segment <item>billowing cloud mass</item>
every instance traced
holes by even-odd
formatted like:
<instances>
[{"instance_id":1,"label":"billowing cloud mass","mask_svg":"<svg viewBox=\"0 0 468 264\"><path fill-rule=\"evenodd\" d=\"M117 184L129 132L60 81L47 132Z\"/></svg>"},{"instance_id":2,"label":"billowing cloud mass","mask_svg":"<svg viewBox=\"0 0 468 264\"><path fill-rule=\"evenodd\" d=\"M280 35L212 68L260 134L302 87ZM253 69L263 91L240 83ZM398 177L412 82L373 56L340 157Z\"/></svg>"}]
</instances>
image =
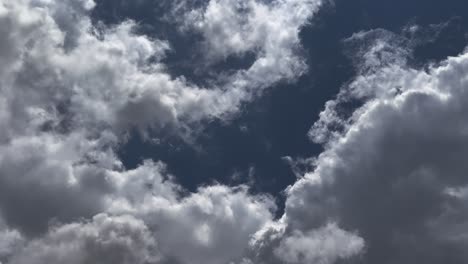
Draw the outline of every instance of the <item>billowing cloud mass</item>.
<instances>
[{"instance_id":1,"label":"billowing cloud mass","mask_svg":"<svg viewBox=\"0 0 468 264\"><path fill-rule=\"evenodd\" d=\"M9 263L105 263L157 263L160 259L155 239L142 221L136 219L130 216L111 217L107 215L100 214L93 217L90 222L69 224L58 227L52 227L47 235L39 239L32 241L16 255L11 258Z\"/></svg>"},{"instance_id":2,"label":"billowing cloud mass","mask_svg":"<svg viewBox=\"0 0 468 264\"><path fill-rule=\"evenodd\" d=\"M216 7L222 4L214 0L204 9L195 11L203 20L197 23L197 30L203 31L207 42L212 47L216 42L213 27L236 36L238 42L246 43L243 52L252 51L257 53L257 59L250 68L239 70L215 87L198 87L188 82L181 76L170 76L164 69L163 59L166 51L170 49L170 43L133 34L135 23L128 21L110 28L93 27L87 13L94 7L94 1L3 1L1 6L2 32L5 37L1 45L2 67L0 72L4 89L3 119L9 122L8 131L1 131L4 135L27 130L22 120L34 119L38 126L43 125L54 128L61 119L66 119L67 126L110 127L114 130L124 130L130 127L159 129L168 126L182 126L208 118L219 117L235 111L241 102L248 101L263 89L281 80L290 80L300 75L306 66L297 53L299 45L298 32L318 7L317 1L275 1L271 6L255 1L242 1L221 6L232 9L231 23L225 24L216 14ZM228 56L230 52L210 47L219 56ZM249 11L237 10L238 6L245 6ZM243 16L254 18L243 21ZM278 35L277 28L282 30Z\"/></svg>"},{"instance_id":3,"label":"billowing cloud mass","mask_svg":"<svg viewBox=\"0 0 468 264\"><path fill-rule=\"evenodd\" d=\"M223 117L237 111L241 103L250 101L264 89L280 81L290 81L301 75L306 67L300 55L299 32L318 8L319 1L209 1L205 7L185 13L186 19L193 22L193 28L180 24L181 29L199 31L208 50L207 61L253 51L257 60L251 65L212 82L218 85L211 87L199 87L180 76L172 76L165 70L164 57L172 45L165 41L136 34L136 22L126 21L111 27L93 24L89 16L96 3L91 0L0 0L0 9L0 137L0 263L8 264L101 263L180 263L203 264L238 263L250 261L252 238L265 227L274 223L275 201L269 195L252 195L246 186L231 187L215 184L201 187L193 194L183 189L167 171L163 163L149 160L132 170L127 170L114 152L130 130L159 133L168 127L175 135L183 136L200 121ZM305 234L295 233L278 250L285 250L295 262L305 243L312 243L320 248L322 232L336 234L339 239L347 234L332 225L323 230ZM354 248L342 250L326 244L326 251L314 257L331 261L354 253ZM225 43L218 43L219 36L226 36ZM228 13L227 19L221 18L219 12Z\"/></svg>"},{"instance_id":4,"label":"billowing cloud mass","mask_svg":"<svg viewBox=\"0 0 468 264\"><path fill-rule=\"evenodd\" d=\"M183 76L171 76L165 60L172 47L168 41L138 34L138 22L128 20L112 26L94 22L89 16L96 4L93 0L0 0L0 186L0 264L89 264L253 264L416 263L466 263L468 181L466 177L468 149L468 124L464 115L468 112L468 52L419 69L410 66L411 40L383 30L356 33L343 43L356 67L356 75L326 107L309 133L310 139L325 146L318 158L287 158L299 180L285 190L285 211L278 219L276 198L266 194L253 194L248 186L226 186L220 183L205 184L192 193L183 188L160 160L146 160L133 169L126 168L116 152L135 129L150 137L158 137L165 132L177 137L194 137L206 121L227 119L275 84L297 80L307 69L299 35L323 3L318 0L210 0L197 5L190 1L176 1L170 17L181 33L196 33L203 58L193 64L213 65L233 57L253 56L252 64L244 68L220 72L200 86ZM311 171L300 176L303 167Z\"/></svg>"},{"instance_id":5,"label":"billowing cloud mass","mask_svg":"<svg viewBox=\"0 0 468 264\"><path fill-rule=\"evenodd\" d=\"M233 81L236 86L252 85L259 86L272 84L283 78L290 79L304 71L307 67L297 52L300 48L299 34L300 26L305 24L322 2L315 0L305 0L273 1L269 3L263 1L247 0L236 1L222 0L209 1L207 8L191 10L186 16L185 27L192 28L202 33L205 39L204 44L208 59L216 61L234 55L243 55L248 52L256 52L256 60L250 67L233 76L237 80Z\"/></svg>"},{"instance_id":6,"label":"billowing cloud mass","mask_svg":"<svg viewBox=\"0 0 468 264\"><path fill-rule=\"evenodd\" d=\"M299 229L310 228L332 219L348 230L356 230L366 243L365 251L358 263L465 263L468 259L465 249L467 244L466 235L467 212L465 191L468 181L466 176L467 136L466 130L468 54L464 53L423 69L414 69L408 66L404 56L409 54L403 45L401 38L389 32L380 30L359 33L347 40L350 44L365 42L368 48L357 54L359 74L352 83L344 87L337 99L329 102L320 119L309 132L312 139L325 143L326 150L313 162L315 168L288 190L288 199L286 205L286 216L291 217L291 225ZM343 114L342 107L353 101L357 108L352 115ZM303 204L314 204L307 207Z\"/></svg>"}]
</instances>

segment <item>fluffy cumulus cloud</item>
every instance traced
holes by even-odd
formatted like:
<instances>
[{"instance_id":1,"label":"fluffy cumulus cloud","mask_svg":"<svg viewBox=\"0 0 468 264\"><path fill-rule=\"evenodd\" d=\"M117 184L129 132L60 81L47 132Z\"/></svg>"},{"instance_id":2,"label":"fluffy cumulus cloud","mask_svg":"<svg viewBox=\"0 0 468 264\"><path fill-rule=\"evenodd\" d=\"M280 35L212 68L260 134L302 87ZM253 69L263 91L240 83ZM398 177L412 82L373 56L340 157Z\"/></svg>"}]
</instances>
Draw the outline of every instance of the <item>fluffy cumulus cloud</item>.
<instances>
[{"instance_id":1,"label":"fluffy cumulus cloud","mask_svg":"<svg viewBox=\"0 0 468 264\"><path fill-rule=\"evenodd\" d=\"M179 30L195 32L201 39L200 47L206 51L202 62L214 65L231 57L254 56L251 66L221 73L204 87L197 86L182 76L173 76L166 70L165 57L172 43L138 34L136 22L126 21L112 26L94 25L89 16L96 3L91 0L0 0L0 195L0 264L112 263L171 264L380 263L465 263L468 259L465 248L468 243L467 224L468 181L466 177L468 126L465 115L468 111L468 52L422 69L409 67L411 40L382 30L356 33L344 42L356 66L357 75L326 107L309 133L312 140L324 144L324 152L316 158L297 160L286 158L299 177L305 167L309 171L287 190L285 212L279 219L275 218L276 205L273 196L253 195L246 186L230 187L219 184L205 185L192 194L179 185L162 162L148 160L131 170L125 168L115 152L134 128L151 136L169 132L184 137L206 120L225 118L278 82L294 80L308 68L301 56L299 33L322 3L314 0L237 1L211 0L195 6L191 1L176 1Z\"/></svg>"},{"instance_id":2,"label":"fluffy cumulus cloud","mask_svg":"<svg viewBox=\"0 0 468 264\"><path fill-rule=\"evenodd\" d=\"M275 202L272 197L265 195L252 195L246 186L230 187L217 184L201 187L194 194L184 190L167 171L164 164L156 161L147 161L131 171L124 168L115 151L126 138L126 133L133 129L156 134L167 128L179 135L189 132L192 126L203 120L223 117L238 110L241 103L251 100L264 89L280 81L294 79L303 73L306 66L300 56L299 32L318 8L320 2L307 0L249 1L209 1L205 7L184 13L184 18L194 25L183 30L194 30L202 34L208 61L254 52L256 59L252 65L209 83L218 83L212 87L198 87L181 76L172 76L165 70L164 59L171 43L135 33L136 23L128 21L110 27L93 25L89 14L96 4L91 0L0 0L0 151L0 262L4 264L107 263L179 263L183 264L262 263L269 259L294 263L320 261L327 264L357 254L365 243L357 234L341 229L334 222L312 229L290 228L289 220L274 221ZM227 37L220 45L218 37ZM220 12L229 15L221 20Z\"/></svg>"},{"instance_id":3,"label":"fluffy cumulus cloud","mask_svg":"<svg viewBox=\"0 0 468 264\"><path fill-rule=\"evenodd\" d=\"M142 221L129 216L112 217L104 214L94 216L90 222L69 224L58 227L52 227L49 233L45 236L39 239L32 241L17 254L10 259L9 263L16 263L20 264L25 263L74 263L78 264L83 263L157 263L160 259L155 239Z\"/></svg>"},{"instance_id":4,"label":"fluffy cumulus cloud","mask_svg":"<svg viewBox=\"0 0 468 264\"><path fill-rule=\"evenodd\" d=\"M220 80L213 80L215 87L199 87L186 81L183 76L170 76L161 61L170 47L170 43L134 34L135 24L129 20L110 28L94 27L88 15L95 2L74 0L64 1L3 1L0 5L1 32L4 37L0 45L2 93L2 120L10 125L2 127L2 141L9 135L27 130L32 119L37 126L44 125L50 128L72 129L83 125L100 129L110 127L114 130L124 130L133 127L143 130L147 128L180 127L208 118L222 117L237 110L241 103L250 100L264 89L281 80L291 80L303 73L305 65L299 54L299 31L308 21L319 5L319 1L277 1L267 4L260 1L210 1L206 7L185 12L183 16L195 26L191 30L202 31L208 50L221 57L248 52L255 52L257 59L250 67L236 71ZM225 42L217 41L220 36ZM227 19L222 15L228 13Z\"/></svg>"},{"instance_id":5,"label":"fluffy cumulus cloud","mask_svg":"<svg viewBox=\"0 0 468 264\"><path fill-rule=\"evenodd\" d=\"M1 175L0 209L6 222L28 234L38 234L45 230L52 219L60 221L68 221L82 217L89 217L101 210L102 206L100 199L102 195L110 191L110 187L103 173L104 169L87 163L84 157L80 157L80 151L77 145L83 143L81 137L73 138L73 136L64 140L49 136L27 138L23 137L13 140L6 145L1 147L0 167Z\"/></svg>"},{"instance_id":6,"label":"fluffy cumulus cloud","mask_svg":"<svg viewBox=\"0 0 468 264\"><path fill-rule=\"evenodd\" d=\"M364 240L366 245L357 263L465 263L468 259L465 249L467 242L465 229L468 217L465 192L468 181L466 176L467 136L467 120L468 54L464 53L423 69L416 69L408 66L404 57L410 54L401 38L381 30L361 33L346 41L366 43L367 49L361 53L357 65L359 74L352 83L343 88L337 99L329 102L320 119L313 127L310 133L313 140L324 142L326 149L312 164L315 168L290 188L286 205L286 215L290 220L290 227L301 229L310 228L334 220L347 230L355 230ZM350 113L342 113L343 105L355 104L355 109ZM308 207L303 204L315 204Z\"/></svg>"},{"instance_id":7,"label":"fluffy cumulus cloud","mask_svg":"<svg viewBox=\"0 0 468 264\"><path fill-rule=\"evenodd\" d=\"M364 243L363 239L353 234L351 234L340 229L334 224L329 224L321 228L311 231L305 234L300 231L296 230L289 236L284 237L274 252L278 258L287 263L315 263L322 264L335 263L338 259L356 255L362 250Z\"/></svg>"},{"instance_id":8,"label":"fluffy cumulus cloud","mask_svg":"<svg viewBox=\"0 0 468 264\"><path fill-rule=\"evenodd\" d=\"M43 194L37 202L29 198L28 208L20 208L22 200L17 207L3 213L10 227L2 229L2 235L0 256L8 263L61 263L65 261L73 263L225 263L239 259L247 249L252 235L264 225L272 219L272 212L275 206L270 197L249 195L246 187L231 188L219 185L201 188L197 193L187 195L181 187L173 182L172 177L167 174L163 164L148 162L136 169L128 171L108 170L101 172L104 179L96 180L91 178L87 190L84 182L51 184L32 191L31 196ZM95 195L93 189L96 186L105 186L107 190ZM82 193L76 194L74 189L81 189ZM34 233L27 232L32 228ZM82 207L85 211L79 212Z\"/></svg>"},{"instance_id":9,"label":"fluffy cumulus cloud","mask_svg":"<svg viewBox=\"0 0 468 264\"><path fill-rule=\"evenodd\" d=\"M186 14L185 26L201 32L204 37L204 48L207 52L208 59L216 61L231 56L237 56L252 52L257 56L251 67L240 72L235 77L240 81L235 81L236 85L242 85L240 80L259 85L269 85L285 78L290 79L298 75L306 69L306 65L299 55L300 46L299 31L303 25L305 25L321 4L321 1L313 0L307 0L273 1L269 2L252 0L240 0L236 1L220 0L211 0L205 8L192 10Z\"/></svg>"},{"instance_id":10,"label":"fluffy cumulus cloud","mask_svg":"<svg viewBox=\"0 0 468 264\"><path fill-rule=\"evenodd\" d=\"M21 235L18 231L14 230L9 230L3 223L0 227L0 263L6 260L13 255L14 255L19 248L22 247L24 241Z\"/></svg>"},{"instance_id":11,"label":"fluffy cumulus cloud","mask_svg":"<svg viewBox=\"0 0 468 264\"><path fill-rule=\"evenodd\" d=\"M169 259L173 258L183 263L226 263L230 261L236 261L247 249L251 236L272 219L275 208L274 202L271 197L262 195L256 196L249 195L246 187L231 188L220 185L201 187L196 193L185 195L183 190L176 184L172 183L171 177L166 174L164 164L155 164L149 161L135 170L124 172L111 172L109 176L115 184L115 193L108 197L108 212L119 215L126 214L135 215L144 220L157 237L160 237L159 244L160 251Z\"/></svg>"}]
</instances>

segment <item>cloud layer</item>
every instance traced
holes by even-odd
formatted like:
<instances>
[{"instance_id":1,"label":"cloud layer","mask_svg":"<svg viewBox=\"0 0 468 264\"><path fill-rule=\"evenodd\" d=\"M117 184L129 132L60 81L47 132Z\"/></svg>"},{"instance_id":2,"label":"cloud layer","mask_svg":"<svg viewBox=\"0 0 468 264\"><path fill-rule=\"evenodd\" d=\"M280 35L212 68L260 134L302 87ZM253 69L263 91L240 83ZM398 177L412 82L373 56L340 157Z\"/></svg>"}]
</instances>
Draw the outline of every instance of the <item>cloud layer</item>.
<instances>
[{"instance_id":1,"label":"cloud layer","mask_svg":"<svg viewBox=\"0 0 468 264\"><path fill-rule=\"evenodd\" d=\"M88 15L96 4L91 0L1 0L0 5L0 30L3 36L0 41L0 189L0 262L10 264L53 263L191 263L210 264L251 262L256 255L253 238L267 226L272 225L276 208L274 198L266 195L252 195L246 186L229 187L218 184L201 187L194 193L189 193L179 185L160 162L148 160L133 170L126 170L114 152L130 130L137 129L144 133L161 133L167 129L178 136L186 136L200 122L229 115L238 111L241 103L250 101L265 89L281 81L290 81L301 75L306 67L299 53L300 48L299 31L320 6L318 1L209 1L205 7L185 13L186 20L191 19L195 27L183 29L199 31L204 37L208 61L253 52L256 58L251 66L220 77L213 87L198 87L181 76L171 76L165 69L164 58L171 45L165 41L136 34L136 24L130 20L111 27L93 25ZM348 235L334 224L323 230L305 234L295 233L277 250L286 250L293 259L304 247L296 244L312 243L319 246L323 232L335 234L340 238ZM328 261L354 254L354 250L331 250L316 257ZM229 38L219 46L217 41L218 33ZM220 18L220 11L230 13L226 21ZM273 252L273 246L270 256L280 260Z\"/></svg>"},{"instance_id":2,"label":"cloud layer","mask_svg":"<svg viewBox=\"0 0 468 264\"><path fill-rule=\"evenodd\" d=\"M297 79L308 68L301 54L300 31L323 4L317 0L235 1L211 0L195 8L190 1L177 1L178 31L200 34L204 58L200 64L215 64L228 58L253 54L254 60L248 67L218 74L207 87L199 87L182 76L173 76L166 70L165 57L172 43L136 33L138 25L130 20L113 26L94 25L88 15L96 4L91 0L0 0L0 140L0 264L110 263L157 264L370 263L463 263L467 261L466 208L468 182L466 178L467 122L468 53L464 53L423 69L410 67L407 59L411 54L411 40L383 30L356 33L345 41L355 64L357 76L325 108L309 133L312 140L324 144L325 151L315 159L288 160L292 165L314 169L302 176L297 168L298 181L287 189L285 212L279 219L274 218L277 208L274 196L251 193L247 186L228 187L217 183L201 186L192 194L180 186L162 162L147 160L134 169L126 169L115 153L130 131L137 130L151 138L167 132L181 137L192 136L203 123L215 119L226 119L274 84ZM353 109L342 110L351 104Z\"/></svg>"}]
</instances>

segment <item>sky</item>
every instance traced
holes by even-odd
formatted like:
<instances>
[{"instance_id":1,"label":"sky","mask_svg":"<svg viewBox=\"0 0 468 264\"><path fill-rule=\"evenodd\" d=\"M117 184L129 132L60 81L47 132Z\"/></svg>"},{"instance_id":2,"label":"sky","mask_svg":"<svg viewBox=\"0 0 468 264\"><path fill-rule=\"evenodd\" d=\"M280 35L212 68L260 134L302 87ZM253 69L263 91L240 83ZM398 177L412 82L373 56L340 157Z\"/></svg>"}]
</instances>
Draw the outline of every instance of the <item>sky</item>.
<instances>
[{"instance_id":1,"label":"sky","mask_svg":"<svg viewBox=\"0 0 468 264\"><path fill-rule=\"evenodd\" d=\"M0 0L0 191L0 264L359 264L468 263L468 118L468 2L459 0L65 0Z\"/></svg>"}]
</instances>

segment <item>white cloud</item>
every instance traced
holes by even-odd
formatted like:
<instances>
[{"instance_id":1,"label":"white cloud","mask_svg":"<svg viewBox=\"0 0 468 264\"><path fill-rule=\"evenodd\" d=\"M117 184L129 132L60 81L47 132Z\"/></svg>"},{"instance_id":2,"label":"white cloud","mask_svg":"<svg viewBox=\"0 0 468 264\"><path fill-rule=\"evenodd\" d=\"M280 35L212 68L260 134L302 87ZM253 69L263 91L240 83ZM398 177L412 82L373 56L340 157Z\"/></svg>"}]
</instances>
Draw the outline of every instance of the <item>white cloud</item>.
<instances>
[{"instance_id":1,"label":"white cloud","mask_svg":"<svg viewBox=\"0 0 468 264\"><path fill-rule=\"evenodd\" d=\"M128 214L137 215L144 220L154 231L155 236L159 238L161 252L166 256L173 257L184 263L226 263L240 259L248 248L249 241L253 234L273 218L272 213L275 208L274 203L269 196L250 196L246 187L231 188L219 185L202 187L195 193L184 196L180 187L167 178L163 165L148 162L136 170L123 173L114 172L112 177L123 180L118 184L119 186L115 196L111 199L108 211L114 214Z\"/></svg>"},{"instance_id":2,"label":"white cloud","mask_svg":"<svg viewBox=\"0 0 468 264\"><path fill-rule=\"evenodd\" d=\"M109 168L118 167L118 164L107 164L112 157L106 154L105 149L95 150L101 147L97 141L86 141L79 132L65 137L53 135L44 135L33 137L17 137L6 145L0 146L0 170L2 177L0 177L0 209L7 223L18 228L29 235L43 232L48 226L49 222L53 220L62 221L70 221L82 217L89 217L101 210L103 205L100 198L112 189L105 177L104 172L107 165Z\"/></svg>"},{"instance_id":3,"label":"white cloud","mask_svg":"<svg viewBox=\"0 0 468 264\"><path fill-rule=\"evenodd\" d=\"M273 1L269 3L253 0L240 0L236 1L212 0L204 8L192 10L186 14L186 27L193 27L202 32L209 52L216 57L226 57L233 54L238 55L243 53L252 51L261 53L265 56L269 56L273 53L290 52L300 45L298 33L301 27L308 23L308 19L316 12L322 1L311 0Z\"/></svg>"},{"instance_id":4,"label":"white cloud","mask_svg":"<svg viewBox=\"0 0 468 264\"><path fill-rule=\"evenodd\" d=\"M427 263L441 263L449 260L462 263L468 259L462 248L466 246L466 236L463 227L468 215L461 196L448 195L446 191L463 188L468 182L466 176L467 167L465 158L468 154L466 113L468 98L467 90L468 54L464 53L426 69L414 69L406 65L403 58L377 63L371 52L381 52L383 41L371 41L367 58L370 63L359 64L361 71L351 84L345 87L336 100L329 102L320 119L313 128L311 134L325 139L325 151L314 161L315 169L308 173L288 190L288 199L286 203L286 215L290 220L290 226L300 229L312 228L331 219L350 230L356 230L366 243L366 250L361 263L413 263L415 259ZM339 113L339 107L354 100L363 101L347 116ZM406 54L397 47L386 50L383 59ZM337 131L333 129L335 123L341 124L343 129ZM333 133L330 137L322 132ZM386 42L391 46L394 42Z\"/></svg>"},{"instance_id":5,"label":"white cloud","mask_svg":"<svg viewBox=\"0 0 468 264\"><path fill-rule=\"evenodd\" d=\"M195 193L188 193L167 174L162 163L148 161L134 170L125 170L113 151L124 140L122 134L132 128L158 130L165 127L180 129L205 119L220 118L238 110L240 103L251 100L264 89L282 80L293 80L305 71L306 65L297 53L300 48L299 31L318 8L318 1L282 0L268 3L261 1L211 1L206 9L194 11L197 30L202 33L213 57L237 55L252 51L256 54L256 60L249 68L240 70L223 80L218 87L197 87L183 78L168 75L162 60L171 43L135 34L135 23L128 21L110 28L94 28L88 15L95 4L92 0L0 0L0 78L0 211L7 227L1 229L0 260L8 264L45 263L162 263L166 262L216 264L234 262L248 263L252 250L250 241L273 222L274 203L271 197L250 194L246 187L235 188L219 185L202 187ZM284 250L293 259L304 250L302 243L307 242L326 249L318 258L333 260L353 255L359 247L346 243L344 250L321 244L321 230L291 228L287 221L279 250ZM230 14L223 22L219 15L219 9ZM221 45L215 44L218 36L227 37ZM335 235L348 237L348 233L336 229Z\"/></svg>"},{"instance_id":6,"label":"white cloud","mask_svg":"<svg viewBox=\"0 0 468 264\"><path fill-rule=\"evenodd\" d=\"M306 64L298 51L301 47L299 33L302 27L308 24L309 20L323 2L318 0L277 0L269 2L254 0L240 0L236 1L220 0L211 0L204 8L192 10L185 15L185 27L194 28L203 34L204 40L204 46L203 50L207 52L208 59L216 61L232 56L240 56L250 52L256 54L256 59L250 67L241 71L235 75L231 85L235 88L239 85L251 89L257 86L268 86L282 80L290 80L302 74L306 68Z\"/></svg>"},{"instance_id":7,"label":"white cloud","mask_svg":"<svg viewBox=\"0 0 468 264\"><path fill-rule=\"evenodd\" d=\"M149 127L156 129L166 126L180 126L206 118L221 117L237 110L241 102L251 100L257 92L279 81L293 79L303 72L305 64L295 51L300 47L298 33L317 8L318 1L279 1L268 5L254 1L245 2L249 7L245 13L235 9L233 2L220 3L210 2L203 20L200 30L206 31L205 38L210 43L218 43L210 28L215 27L224 32L237 31L246 47L240 48L242 52L259 49L258 58L250 68L241 70L231 76L218 87L197 87L185 81L183 77L174 77L166 73L161 63L147 63L150 58L162 59L170 44L134 34L134 23L128 22L99 31L93 27L87 14L94 5L92 1L70 0L66 2L56 1L34 1L30 0L12 1L3 0L0 18L3 22L0 31L4 33L0 46L0 55L3 62L0 71L3 98L4 122L11 124L3 129L2 135L28 130L28 125L23 123L33 118L30 112L40 112L56 121L69 118L73 126L106 126L123 130L134 127L144 130ZM221 20L211 10L217 6L232 9L232 21L225 25L217 25ZM244 23L237 16L252 16L247 23L247 29L240 30ZM57 108L59 104L70 114L66 117ZM229 42L221 44L231 50L235 45Z\"/></svg>"},{"instance_id":8,"label":"white cloud","mask_svg":"<svg viewBox=\"0 0 468 264\"><path fill-rule=\"evenodd\" d=\"M275 253L280 259L287 263L299 263L330 264L334 263L339 259L359 254L363 250L364 244L363 239L358 236L340 229L334 224L329 224L324 227L317 230L310 231L309 233L304 234L300 231L296 231L282 240L278 248L276 248Z\"/></svg>"},{"instance_id":9,"label":"white cloud","mask_svg":"<svg viewBox=\"0 0 468 264\"><path fill-rule=\"evenodd\" d=\"M272 220L272 212L275 207L271 198L264 196L250 196L246 187L231 188L224 186L213 186L200 188L197 193L187 195L180 186L172 182L171 176L167 175L163 164L147 163L132 171L100 170L100 174L94 174L93 168L74 167L69 165L70 177L88 177L69 180L60 177L59 170L52 167L46 167L50 175L43 173L42 165L34 170L36 175L25 174L26 179L7 183L2 194L11 197L8 201L16 203L3 204L6 219L14 226L17 225L28 234L29 229L37 239L27 240L22 248L13 252L7 249L2 256L9 257L9 263L61 263L66 259L72 263L86 263L86 261L103 261L100 263L114 263L118 260L124 263L158 263L171 260L183 263L226 263L240 259L248 248L250 238L266 223ZM88 223L76 222L81 217L90 218L94 213L102 213L93 217L93 221ZM12 246L13 241L8 237L1 243ZM153 254L157 254L158 258L154 258L154 262L147 260ZM27 191L19 188L35 188L26 196ZM7 231L10 236L20 233ZM31 182L40 178L41 182ZM113 232L121 235L114 237Z\"/></svg>"},{"instance_id":10,"label":"white cloud","mask_svg":"<svg viewBox=\"0 0 468 264\"><path fill-rule=\"evenodd\" d=\"M49 234L39 239L32 241L8 262L14 264L25 264L30 263L39 264L72 263L70 264L93 263L146 264L155 263L159 263L160 257L158 253L156 241L142 221L129 216L112 217L104 214L100 214L95 216L90 222L68 224L52 229Z\"/></svg>"},{"instance_id":11,"label":"white cloud","mask_svg":"<svg viewBox=\"0 0 468 264\"><path fill-rule=\"evenodd\" d=\"M24 242L24 238L21 235L17 230L13 230L6 228L2 225L1 227L0 225L0 263L11 256L15 254L17 254L17 252L22 246Z\"/></svg>"}]
</instances>

